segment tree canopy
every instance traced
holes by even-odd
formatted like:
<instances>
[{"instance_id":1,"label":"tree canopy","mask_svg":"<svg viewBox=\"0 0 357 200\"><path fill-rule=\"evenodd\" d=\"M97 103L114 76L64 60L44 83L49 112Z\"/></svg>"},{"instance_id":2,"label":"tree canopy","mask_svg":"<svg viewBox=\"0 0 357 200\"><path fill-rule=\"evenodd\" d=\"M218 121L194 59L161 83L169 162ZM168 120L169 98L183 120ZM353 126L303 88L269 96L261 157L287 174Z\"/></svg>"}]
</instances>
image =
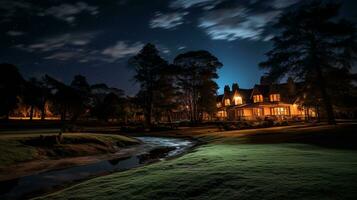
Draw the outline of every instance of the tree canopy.
<instances>
[{"instance_id":1,"label":"tree canopy","mask_svg":"<svg viewBox=\"0 0 357 200\"><path fill-rule=\"evenodd\" d=\"M289 75L305 83L303 94L308 97L313 97L315 102L320 99L328 118L329 123L335 123L334 114L331 100L331 96L337 93L336 88L340 88L339 92L348 90L350 83L347 78L352 65L356 58L356 49L357 51L355 25L343 19L338 18L339 4L331 3L324 3L317 1L303 5L303 6L297 9L286 13L282 15L274 27L281 33L273 38L273 48L266 54L268 58L265 62L260 63L261 68L268 70L269 77L273 80L278 80ZM314 95L306 95L314 93Z\"/></svg>"},{"instance_id":2,"label":"tree canopy","mask_svg":"<svg viewBox=\"0 0 357 200\"><path fill-rule=\"evenodd\" d=\"M6 116L4 117L8 118L10 113L10 112L16 108L19 101L18 97L22 92L24 88L25 84L25 81L15 65L10 64L6 63L2 63L1 65L0 63L0 117Z\"/></svg>"},{"instance_id":3,"label":"tree canopy","mask_svg":"<svg viewBox=\"0 0 357 200\"><path fill-rule=\"evenodd\" d=\"M182 104L188 108L190 118L192 122L196 122L201 120L204 112L213 113L215 108L215 98L218 87L214 79L217 79L218 77L217 71L222 65L217 58L207 51L192 51L182 54L178 55L174 60L174 65L176 65L179 70L177 84L179 88L181 95Z\"/></svg>"}]
</instances>

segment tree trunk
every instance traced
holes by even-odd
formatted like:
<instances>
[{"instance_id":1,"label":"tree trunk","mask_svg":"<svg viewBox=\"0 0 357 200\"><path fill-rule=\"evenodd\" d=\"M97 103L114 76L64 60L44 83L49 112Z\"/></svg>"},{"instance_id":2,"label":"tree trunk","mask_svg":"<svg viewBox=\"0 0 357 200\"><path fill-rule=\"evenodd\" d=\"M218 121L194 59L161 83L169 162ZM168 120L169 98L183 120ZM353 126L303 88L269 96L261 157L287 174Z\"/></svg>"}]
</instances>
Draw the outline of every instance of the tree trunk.
<instances>
[{"instance_id":1,"label":"tree trunk","mask_svg":"<svg viewBox=\"0 0 357 200\"><path fill-rule=\"evenodd\" d=\"M66 114L67 110L65 105L64 108L62 110L61 116L61 120L63 123L66 119Z\"/></svg>"},{"instance_id":2,"label":"tree trunk","mask_svg":"<svg viewBox=\"0 0 357 200\"><path fill-rule=\"evenodd\" d=\"M330 96L327 94L326 89L322 89L321 87L322 96L324 103L325 109L327 114L328 124L332 124L330 125L336 124L335 118L332 105L331 103Z\"/></svg>"},{"instance_id":3,"label":"tree trunk","mask_svg":"<svg viewBox=\"0 0 357 200\"><path fill-rule=\"evenodd\" d=\"M152 106L150 102L150 105L146 108L146 112L144 114L146 127L151 127L152 115Z\"/></svg>"},{"instance_id":4,"label":"tree trunk","mask_svg":"<svg viewBox=\"0 0 357 200\"><path fill-rule=\"evenodd\" d=\"M32 104L30 107L30 121L34 120L33 119L34 106Z\"/></svg>"},{"instance_id":5,"label":"tree trunk","mask_svg":"<svg viewBox=\"0 0 357 200\"><path fill-rule=\"evenodd\" d=\"M45 102L42 106L41 104L41 120L45 120L46 115L46 111L45 107L46 103Z\"/></svg>"},{"instance_id":6,"label":"tree trunk","mask_svg":"<svg viewBox=\"0 0 357 200\"><path fill-rule=\"evenodd\" d=\"M319 106L316 106L316 110L317 120L319 123L321 121L320 114L320 110Z\"/></svg>"},{"instance_id":7,"label":"tree trunk","mask_svg":"<svg viewBox=\"0 0 357 200\"><path fill-rule=\"evenodd\" d=\"M307 106L304 112L305 112L305 121L308 122L309 120L309 109Z\"/></svg>"},{"instance_id":8,"label":"tree trunk","mask_svg":"<svg viewBox=\"0 0 357 200\"><path fill-rule=\"evenodd\" d=\"M172 123L172 119L171 112L170 110L167 110L167 115L169 124L170 123Z\"/></svg>"},{"instance_id":9,"label":"tree trunk","mask_svg":"<svg viewBox=\"0 0 357 200\"><path fill-rule=\"evenodd\" d=\"M331 101L330 96L327 91L326 87L326 83L320 66L316 66L318 78L318 82L321 93L322 101L323 99L324 108L326 112L327 116L328 124L332 125L336 124L335 118Z\"/></svg>"}]
</instances>

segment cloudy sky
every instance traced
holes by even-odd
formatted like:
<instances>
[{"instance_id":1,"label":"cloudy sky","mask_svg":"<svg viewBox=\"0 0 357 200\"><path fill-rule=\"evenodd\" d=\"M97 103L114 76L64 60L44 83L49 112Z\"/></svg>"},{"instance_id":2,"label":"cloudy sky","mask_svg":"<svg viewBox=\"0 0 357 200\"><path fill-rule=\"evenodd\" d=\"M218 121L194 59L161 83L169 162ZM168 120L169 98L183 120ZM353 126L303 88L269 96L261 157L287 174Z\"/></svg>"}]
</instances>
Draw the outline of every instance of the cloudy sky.
<instances>
[{"instance_id":1,"label":"cloudy sky","mask_svg":"<svg viewBox=\"0 0 357 200\"><path fill-rule=\"evenodd\" d=\"M280 14L289 9L293 9L303 3L303 0L157 0L90 0L68 1L62 0L32 1L0 0L0 62L6 62L16 64L25 77L38 77L48 74L62 81L69 82L75 74L85 75L91 83L105 83L112 86L124 89L130 96L136 93L137 87L131 79L133 73L127 65L127 59L137 53L145 43L151 42L157 46L164 58L171 62L176 55L191 50L205 49L214 54L225 65L219 72L220 77L217 81L221 92L224 85L236 82L242 87L251 87L259 81L259 76L265 72L258 70L258 63L265 59L264 54L271 46L270 40L274 34L271 25L276 21ZM357 18L356 12L357 4L355 0L340 0L343 4L341 15L355 22Z\"/></svg>"}]
</instances>

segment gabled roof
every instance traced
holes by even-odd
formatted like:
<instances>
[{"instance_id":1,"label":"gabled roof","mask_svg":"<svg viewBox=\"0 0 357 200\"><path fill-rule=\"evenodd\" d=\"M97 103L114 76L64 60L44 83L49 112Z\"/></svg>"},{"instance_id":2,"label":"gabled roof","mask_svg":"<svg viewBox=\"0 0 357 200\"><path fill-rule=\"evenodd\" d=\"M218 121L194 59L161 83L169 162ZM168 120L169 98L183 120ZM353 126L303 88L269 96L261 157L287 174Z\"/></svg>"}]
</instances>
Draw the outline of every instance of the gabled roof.
<instances>
[{"instance_id":1,"label":"gabled roof","mask_svg":"<svg viewBox=\"0 0 357 200\"><path fill-rule=\"evenodd\" d=\"M247 103L250 99L250 96L253 90L254 89L239 89L238 92L244 101L245 100Z\"/></svg>"},{"instance_id":2,"label":"gabled roof","mask_svg":"<svg viewBox=\"0 0 357 200\"><path fill-rule=\"evenodd\" d=\"M251 99L253 95L257 95L262 94L260 95L267 96L269 93L270 89L270 85L260 85L256 84L253 89L252 93L251 93L250 97Z\"/></svg>"},{"instance_id":3,"label":"gabled roof","mask_svg":"<svg viewBox=\"0 0 357 200\"><path fill-rule=\"evenodd\" d=\"M232 102L235 94L236 93L237 93L241 96L243 101L246 102L250 102L250 96L252 92L252 89L243 89L239 88L238 90L232 91L228 93L219 95L217 97L217 102L223 102L224 99L230 99Z\"/></svg>"},{"instance_id":4,"label":"gabled roof","mask_svg":"<svg viewBox=\"0 0 357 200\"><path fill-rule=\"evenodd\" d=\"M223 95L218 95L216 99L216 102L222 102L223 100L224 95L222 94Z\"/></svg>"},{"instance_id":5,"label":"gabled roof","mask_svg":"<svg viewBox=\"0 0 357 200\"><path fill-rule=\"evenodd\" d=\"M244 103L252 103L253 95L259 95L257 94L263 95L264 99L265 102L267 97L268 99L270 94L280 94L280 98L282 103L294 103L296 100L299 93L303 88L305 83L301 82L295 82L294 85L294 91L290 90L289 87L290 87L290 83L271 84L270 85L266 84L258 84L254 85L253 89L244 89L238 88L238 90L229 92L224 95L218 95L217 97L217 101L223 102L224 98L228 98L233 101L233 97L236 92L242 97Z\"/></svg>"}]
</instances>

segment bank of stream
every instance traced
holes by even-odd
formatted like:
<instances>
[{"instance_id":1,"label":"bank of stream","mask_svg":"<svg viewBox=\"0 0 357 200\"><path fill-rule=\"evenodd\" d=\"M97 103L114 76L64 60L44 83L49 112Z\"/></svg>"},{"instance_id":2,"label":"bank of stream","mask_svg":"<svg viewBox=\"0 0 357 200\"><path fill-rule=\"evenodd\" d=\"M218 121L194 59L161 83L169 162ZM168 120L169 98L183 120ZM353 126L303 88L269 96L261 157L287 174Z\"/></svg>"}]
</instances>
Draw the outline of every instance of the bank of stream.
<instances>
[{"instance_id":1,"label":"bank of stream","mask_svg":"<svg viewBox=\"0 0 357 200\"><path fill-rule=\"evenodd\" d=\"M9 199L26 199L38 196L61 189L67 186L95 177L106 175L115 172L122 171L137 167L163 159L171 158L182 154L186 152L195 145L195 142L185 139L157 137L137 137L137 139L141 140L143 143L141 147L142 150L134 155L127 157L116 158L108 160L104 160L89 164L42 172L0 182L0 199L4 200Z\"/></svg>"}]
</instances>

